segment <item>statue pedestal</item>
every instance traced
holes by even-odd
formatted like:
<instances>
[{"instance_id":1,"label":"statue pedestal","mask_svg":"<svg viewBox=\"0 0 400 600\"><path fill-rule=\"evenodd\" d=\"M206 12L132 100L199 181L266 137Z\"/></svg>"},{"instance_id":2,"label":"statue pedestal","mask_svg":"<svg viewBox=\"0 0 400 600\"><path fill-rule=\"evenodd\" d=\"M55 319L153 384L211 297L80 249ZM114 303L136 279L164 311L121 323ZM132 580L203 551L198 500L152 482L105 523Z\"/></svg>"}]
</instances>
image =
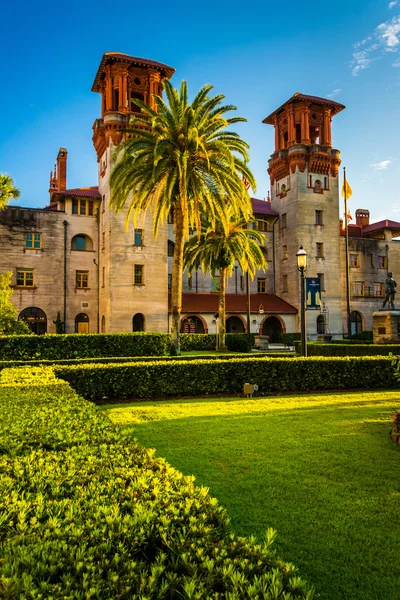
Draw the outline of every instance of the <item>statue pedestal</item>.
<instances>
[{"instance_id":1,"label":"statue pedestal","mask_svg":"<svg viewBox=\"0 0 400 600\"><path fill-rule=\"evenodd\" d=\"M383 344L400 343L400 310L381 310L373 313L373 342L379 344Z\"/></svg>"}]
</instances>

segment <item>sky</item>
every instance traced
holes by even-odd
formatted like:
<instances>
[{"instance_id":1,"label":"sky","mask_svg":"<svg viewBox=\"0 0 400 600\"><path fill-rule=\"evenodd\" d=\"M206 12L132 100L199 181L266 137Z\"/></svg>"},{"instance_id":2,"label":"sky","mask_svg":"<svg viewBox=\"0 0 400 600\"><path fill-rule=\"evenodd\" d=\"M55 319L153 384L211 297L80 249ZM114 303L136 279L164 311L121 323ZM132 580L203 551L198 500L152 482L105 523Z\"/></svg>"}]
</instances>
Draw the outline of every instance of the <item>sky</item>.
<instances>
[{"instance_id":1,"label":"sky","mask_svg":"<svg viewBox=\"0 0 400 600\"><path fill-rule=\"evenodd\" d=\"M358 207L369 209L373 222L385 218L400 221L400 5L400 0L337 0L334 4L312 0L305 4L290 0L278 3L271 0L223 3L217 0L191 3L181 1L112 3L101 0L72 0L62 3L20 1L3 5L0 27L0 44L2 59L2 92L0 96L0 172L10 173L21 192L19 206L44 207L48 202L49 175L60 147L68 149L67 188L97 185L97 161L91 138L93 121L100 116L100 95L90 91L103 52L116 51L165 63L177 69L171 81L178 87L182 79L187 80L192 97L205 82L213 84L248 122L235 128L250 143L251 167L257 181L256 197L265 199L269 188L267 161L274 148L273 128L261 121L296 92L331 98L345 105L346 109L332 120L332 145L339 150L353 194L349 204L352 215Z\"/></svg>"}]
</instances>

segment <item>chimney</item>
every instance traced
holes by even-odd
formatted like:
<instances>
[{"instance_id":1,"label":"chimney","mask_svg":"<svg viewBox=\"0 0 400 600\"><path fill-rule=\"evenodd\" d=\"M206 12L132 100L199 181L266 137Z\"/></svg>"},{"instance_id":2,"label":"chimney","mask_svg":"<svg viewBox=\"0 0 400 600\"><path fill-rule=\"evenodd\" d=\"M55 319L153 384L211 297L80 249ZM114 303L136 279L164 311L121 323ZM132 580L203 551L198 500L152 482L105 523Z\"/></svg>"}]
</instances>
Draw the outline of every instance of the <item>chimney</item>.
<instances>
[{"instance_id":1,"label":"chimney","mask_svg":"<svg viewBox=\"0 0 400 600\"><path fill-rule=\"evenodd\" d=\"M369 225L370 213L367 209L357 209L356 212L356 225L358 225L362 227L367 226Z\"/></svg>"}]
</instances>

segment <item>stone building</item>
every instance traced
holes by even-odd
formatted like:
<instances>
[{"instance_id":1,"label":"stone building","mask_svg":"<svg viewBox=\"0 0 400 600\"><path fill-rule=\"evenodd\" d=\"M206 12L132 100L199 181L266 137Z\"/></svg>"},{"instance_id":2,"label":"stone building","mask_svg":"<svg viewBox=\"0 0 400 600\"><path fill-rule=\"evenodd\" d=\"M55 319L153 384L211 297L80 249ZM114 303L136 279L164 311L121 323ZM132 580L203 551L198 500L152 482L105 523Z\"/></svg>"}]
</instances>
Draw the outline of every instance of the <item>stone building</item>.
<instances>
[{"instance_id":1,"label":"stone building","mask_svg":"<svg viewBox=\"0 0 400 600\"><path fill-rule=\"evenodd\" d=\"M139 110L130 100L137 98L154 106L152 94L162 94L162 80L171 77L175 70L164 64L119 53L105 53L97 71L91 91L101 94L101 116L93 123L93 141L98 163L98 186L67 189L67 149L60 148L54 170L50 176L50 204L42 209L11 207L0 213L0 271L12 270L15 292L11 300L36 333L53 332L58 311L69 332L170 331L168 299L174 243L173 222L165 223L155 240L152 234L152 217L150 213L139 223L125 227L125 212L116 214L109 206L110 194L109 178L113 165L113 150L125 135L123 131L133 113ZM339 176L340 152L332 147L331 119L345 107L334 101L297 93L263 121L275 127L275 148L269 162L271 197L266 200L251 199L257 228L266 232L265 252L269 270L259 273L250 284L250 331L266 333L273 340L278 340L281 332L299 331L300 281L295 258L301 244L308 253L307 288L307 333L311 340L326 333L340 338L347 329L344 237L342 224L339 220ZM400 235L400 224L388 220L370 225L368 210L356 211L356 223L349 226L350 291L352 332L372 328L372 313L382 303L383 285L389 268L399 274L400 253L396 236ZM183 276L182 331L215 333L219 280L199 272ZM246 305L246 278L237 265L227 287L227 332L243 332L247 330Z\"/></svg>"}]
</instances>

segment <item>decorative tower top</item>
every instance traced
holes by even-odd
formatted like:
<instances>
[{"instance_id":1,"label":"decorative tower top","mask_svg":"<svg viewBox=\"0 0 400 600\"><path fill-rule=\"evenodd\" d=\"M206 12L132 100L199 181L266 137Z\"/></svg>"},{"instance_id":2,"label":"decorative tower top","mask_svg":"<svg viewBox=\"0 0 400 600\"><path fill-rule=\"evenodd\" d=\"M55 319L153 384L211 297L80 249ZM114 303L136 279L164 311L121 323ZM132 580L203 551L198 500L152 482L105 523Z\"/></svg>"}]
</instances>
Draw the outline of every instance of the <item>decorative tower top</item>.
<instances>
[{"instance_id":1,"label":"decorative tower top","mask_svg":"<svg viewBox=\"0 0 400 600\"><path fill-rule=\"evenodd\" d=\"M122 131L126 126L132 113L141 111L132 101L137 98L154 108L153 94L162 95L162 81L166 78L171 78L175 71L172 67L155 61L135 57L117 52L109 52L104 54L94 80L92 91L100 93L102 97L101 119L97 119L93 126L93 141L99 160L107 147L111 138L115 145L119 143L122 138Z\"/></svg>"},{"instance_id":2,"label":"decorative tower top","mask_svg":"<svg viewBox=\"0 0 400 600\"><path fill-rule=\"evenodd\" d=\"M297 166L302 173L307 166L309 171L317 173L337 175L340 159L340 151L332 149L331 128L332 117L339 113L345 106L329 99L297 93L262 121L263 123L275 125L275 150L271 157L268 170L272 184L275 179L280 179L288 175L290 171L294 174Z\"/></svg>"},{"instance_id":3,"label":"decorative tower top","mask_svg":"<svg viewBox=\"0 0 400 600\"><path fill-rule=\"evenodd\" d=\"M66 148L60 148L57 157L57 161L54 167L54 171L51 171L50 176L50 186L49 190L50 194L50 201L54 192L66 190L67 164L67 157L68 153Z\"/></svg>"}]
</instances>

